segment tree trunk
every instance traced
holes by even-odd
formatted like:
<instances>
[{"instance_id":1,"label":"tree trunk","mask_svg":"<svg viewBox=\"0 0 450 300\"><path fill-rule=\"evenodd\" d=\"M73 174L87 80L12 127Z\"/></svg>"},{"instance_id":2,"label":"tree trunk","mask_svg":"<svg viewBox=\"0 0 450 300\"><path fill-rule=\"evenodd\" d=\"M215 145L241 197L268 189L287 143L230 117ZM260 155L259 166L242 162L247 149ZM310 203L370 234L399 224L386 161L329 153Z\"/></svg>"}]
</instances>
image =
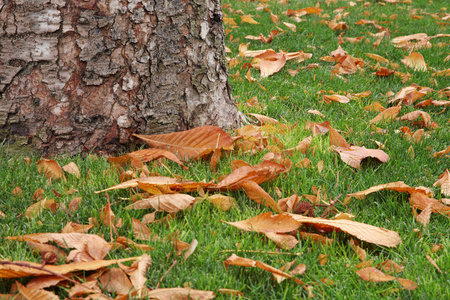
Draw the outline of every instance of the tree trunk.
<instances>
[{"instance_id":1,"label":"tree trunk","mask_svg":"<svg viewBox=\"0 0 450 300\"><path fill-rule=\"evenodd\" d=\"M227 77L221 7L219 0L0 0L0 143L5 137L9 143L19 147L28 146L49 153L67 153L72 154L96 149L100 151L111 152L121 145L129 143L132 133L155 134L184 130L203 125L215 125L229 130L239 124L239 115L230 92Z\"/></svg>"}]
</instances>

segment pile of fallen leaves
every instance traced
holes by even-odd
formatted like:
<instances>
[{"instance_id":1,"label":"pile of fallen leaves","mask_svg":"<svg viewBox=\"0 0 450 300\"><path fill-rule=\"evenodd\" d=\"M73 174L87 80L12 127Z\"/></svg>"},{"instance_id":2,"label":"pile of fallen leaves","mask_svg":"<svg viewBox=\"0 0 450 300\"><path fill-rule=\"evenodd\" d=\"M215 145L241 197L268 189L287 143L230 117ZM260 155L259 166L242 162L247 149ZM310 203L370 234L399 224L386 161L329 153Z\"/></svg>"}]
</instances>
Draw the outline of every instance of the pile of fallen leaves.
<instances>
[{"instance_id":1,"label":"pile of fallen leaves","mask_svg":"<svg viewBox=\"0 0 450 300\"><path fill-rule=\"evenodd\" d=\"M132 224L135 240L171 243L178 253L186 261L198 245L197 239L188 244L178 239L176 235L160 237L152 233L148 225L169 222L181 211L204 201L210 202L218 208L225 211L234 208L237 201L228 195L229 191L241 189L254 201L271 209L274 214L267 212L246 220L225 223L245 231L262 234L286 251L292 249L298 244L298 238L325 245L335 242L325 234L332 231L344 232L357 239L350 238L350 244L361 260L357 273L363 280L378 281L398 280L404 288L413 289L417 286L413 281L385 274L380 270L397 272L403 268L388 260L377 268L372 266L358 240L387 247L396 247L401 241L399 234L394 231L354 221L351 213L338 211L334 205L339 202L346 206L353 198L362 199L368 194L386 189L410 194L411 207L422 211L416 218L425 225L429 222L431 212L450 216L449 199L433 200L431 189L424 187L411 187L402 182L394 182L372 187L367 190L347 195L344 200L328 199L324 191L315 190L313 195L296 195L276 200L262 188L261 184L281 176L288 176L293 167L311 168L311 161L306 157L314 155L311 136L329 134L331 155L336 152L346 164L358 169L362 160L370 157L384 163L390 158L382 149L370 149L350 145L328 121L320 124L307 123L307 130L311 131L312 135L300 141L296 147L286 148L276 136L291 131L292 127L266 116L250 114L258 120L258 125L247 125L237 130L235 137L215 126L205 126L182 132L151 136L135 135L152 147L109 159L112 172L116 172L121 183L97 192L102 193L119 189L130 189L136 192L125 209L152 210L140 220L133 219ZM108 198L108 203L102 210L100 219L90 218L88 224L68 223L60 233L40 233L7 237L7 239L24 242L42 257L42 263L0 261L0 276L4 278L34 277L25 287L17 281L13 288L27 299L58 298L48 288L60 285L66 287L71 299L83 299L87 297L99 299L110 299L102 291L113 292L119 295L114 299L125 299L131 295L136 298L179 299L187 297L206 299L215 297L212 291L199 291L188 288L150 289L145 286L147 271L151 265L150 255L112 260L103 260L111 249L134 247L150 252L151 247L118 235L116 229L122 226L122 219L115 216ZM266 151L259 164L251 165L241 160L231 161L232 172L220 180L199 182L183 180L179 176L167 177L150 173L146 163L152 162L166 167L164 161L171 160L186 170L192 160L209 159L211 169L215 170L224 152L255 153ZM255 267L271 272L277 281L291 279L309 290L309 286L297 277L306 272L305 264L299 264L291 271L295 261L279 269L262 262L240 257L233 254L223 262L226 267L232 266ZM37 217L44 209L74 211L82 204L82 198L74 198L67 206L52 199L42 199L42 191L36 190L35 195L36 202L27 209L25 217ZM65 180L65 172L78 177L80 173L74 162L62 167L54 160L44 159L37 162L39 171L52 180ZM87 233L93 226L109 226L112 241L108 242L99 236ZM450 174L447 169L434 184L441 186L443 195L450 195ZM297 162L292 160L294 152L300 152L304 158ZM238 294L243 292L223 288L219 292ZM318 206L325 209L321 217L315 216ZM162 219L156 219L156 212L164 212ZM89 271L87 278L80 276L80 271ZM319 263L326 264L326 256L320 259ZM130 266L123 265L127 261L134 261ZM55 264L64 259L68 264ZM13 192L20 193L18 185ZM105 268L114 264L119 267Z\"/></svg>"}]
</instances>

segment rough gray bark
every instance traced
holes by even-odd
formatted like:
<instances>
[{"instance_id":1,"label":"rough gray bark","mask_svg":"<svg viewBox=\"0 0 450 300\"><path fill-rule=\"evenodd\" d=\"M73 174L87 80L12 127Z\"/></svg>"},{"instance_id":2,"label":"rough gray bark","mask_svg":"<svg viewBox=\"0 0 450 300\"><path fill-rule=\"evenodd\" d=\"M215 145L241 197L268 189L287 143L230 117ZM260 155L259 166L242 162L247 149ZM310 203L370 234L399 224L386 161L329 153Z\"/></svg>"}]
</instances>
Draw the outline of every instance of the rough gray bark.
<instances>
[{"instance_id":1,"label":"rough gray bark","mask_svg":"<svg viewBox=\"0 0 450 300\"><path fill-rule=\"evenodd\" d=\"M220 0L0 0L0 141L5 138L17 146L29 145L49 153L76 153L94 149L112 151L120 144L128 144L132 133L151 134L172 132L212 124L228 129L238 126L238 112L231 96L227 78L224 44L224 38Z\"/></svg>"}]
</instances>

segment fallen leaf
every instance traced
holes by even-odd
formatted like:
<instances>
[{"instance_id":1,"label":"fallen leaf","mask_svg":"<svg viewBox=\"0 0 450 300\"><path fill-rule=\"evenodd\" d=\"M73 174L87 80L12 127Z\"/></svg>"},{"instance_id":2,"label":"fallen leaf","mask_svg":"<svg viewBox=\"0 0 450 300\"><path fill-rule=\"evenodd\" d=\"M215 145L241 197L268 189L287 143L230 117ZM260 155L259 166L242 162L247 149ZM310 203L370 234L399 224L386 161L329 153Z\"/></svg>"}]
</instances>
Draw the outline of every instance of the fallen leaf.
<instances>
[{"instance_id":1,"label":"fallen leaf","mask_svg":"<svg viewBox=\"0 0 450 300\"><path fill-rule=\"evenodd\" d=\"M364 199L368 195L374 192L385 190L391 190L399 192L405 192L410 194L417 193L421 193L428 196L432 196L432 190L428 188L422 187L411 187L402 181L398 181L396 182L392 182L371 187L369 189L355 193L349 194L346 196L354 197L358 199Z\"/></svg>"},{"instance_id":2,"label":"fallen leaf","mask_svg":"<svg viewBox=\"0 0 450 300\"><path fill-rule=\"evenodd\" d=\"M431 256L427 254L426 257L429 262L442 274L442 272L436 263L431 257Z\"/></svg>"},{"instance_id":3,"label":"fallen leaf","mask_svg":"<svg viewBox=\"0 0 450 300\"><path fill-rule=\"evenodd\" d=\"M71 233L36 233L20 236L12 236L5 238L10 240L25 241L34 241L42 243L53 242L59 246L63 248L75 248L81 251L87 251L91 257L97 260L103 259L108 253L111 247L104 239L97 235L93 234Z\"/></svg>"},{"instance_id":4,"label":"fallen leaf","mask_svg":"<svg viewBox=\"0 0 450 300\"><path fill-rule=\"evenodd\" d=\"M370 53L366 53L364 54L372 59L377 60L375 61L380 62L385 64L389 64L390 62L389 60L379 55Z\"/></svg>"},{"instance_id":5,"label":"fallen leaf","mask_svg":"<svg viewBox=\"0 0 450 300\"><path fill-rule=\"evenodd\" d=\"M423 123L424 127L428 127L432 124L430 115L427 113L420 110L418 110L406 114L401 117L400 120L404 121L405 120L413 121L417 119L419 117L421 117L423 121L420 123Z\"/></svg>"},{"instance_id":6,"label":"fallen leaf","mask_svg":"<svg viewBox=\"0 0 450 300\"><path fill-rule=\"evenodd\" d=\"M148 254L144 254L134 261L130 267L126 270L125 271L129 276L132 284L134 288L135 289L139 292L140 291L145 287L145 283L147 280L147 273L149 268L151 264L151 259L149 255ZM153 297L148 297L151 298Z\"/></svg>"},{"instance_id":7,"label":"fallen leaf","mask_svg":"<svg viewBox=\"0 0 450 300\"><path fill-rule=\"evenodd\" d=\"M450 196L450 173L448 169L447 169L439 176L439 180L434 183L433 186L441 186L441 194L445 195L446 196Z\"/></svg>"},{"instance_id":8,"label":"fallen leaf","mask_svg":"<svg viewBox=\"0 0 450 300\"><path fill-rule=\"evenodd\" d=\"M327 104L331 104L331 102L345 103L349 103L350 101L351 100L347 97L342 95L322 95L323 99Z\"/></svg>"},{"instance_id":9,"label":"fallen leaf","mask_svg":"<svg viewBox=\"0 0 450 300\"><path fill-rule=\"evenodd\" d=\"M265 232L264 234L271 240L279 247L283 249L288 250L293 249L299 242L296 238L292 236L287 234L283 234L272 232Z\"/></svg>"},{"instance_id":10,"label":"fallen leaf","mask_svg":"<svg viewBox=\"0 0 450 300\"><path fill-rule=\"evenodd\" d=\"M215 195L207 196L205 199L221 210L224 211L228 211L231 207L236 207L236 203L235 199L229 196L224 195L220 194L213 194Z\"/></svg>"},{"instance_id":11,"label":"fallen leaf","mask_svg":"<svg viewBox=\"0 0 450 300\"><path fill-rule=\"evenodd\" d=\"M374 226L349 220L329 220L318 218L314 218L293 214L287 214L301 223L310 224L319 229L327 230L340 230L356 237L361 240L372 243L389 247L395 247L401 242L401 238L397 232Z\"/></svg>"},{"instance_id":12,"label":"fallen leaf","mask_svg":"<svg viewBox=\"0 0 450 300\"><path fill-rule=\"evenodd\" d=\"M46 270L50 271L54 273L62 275L67 274L72 272L83 271L88 271L95 270L109 266L115 264L123 262L136 260L141 257L132 257L130 258L119 259L109 260L96 260L89 262L85 262L73 263L61 265L45 265L43 268L42 264L25 261L18 261L14 263L20 263L20 265L0 264L0 278L15 278L22 277L35 276L50 275ZM9 262L11 261L5 260L1 260L5 262ZM31 266L35 268L27 267Z\"/></svg>"},{"instance_id":13,"label":"fallen leaf","mask_svg":"<svg viewBox=\"0 0 450 300\"><path fill-rule=\"evenodd\" d=\"M329 254L319 254L318 259L319 265L323 266L324 265L326 264L328 260Z\"/></svg>"},{"instance_id":14,"label":"fallen leaf","mask_svg":"<svg viewBox=\"0 0 450 300\"><path fill-rule=\"evenodd\" d=\"M175 213L179 211L187 208L195 202L195 198L189 195L185 194L170 194L166 195L156 195L149 198L140 200L124 208L127 209L144 209L153 208L157 211L163 211L171 213Z\"/></svg>"},{"instance_id":15,"label":"fallen leaf","mask_svg":"<svg viewBox=\"0 0 450 300\"><path fill-rule=\"evenodd\" d=\"M370 267L355 271L363 280L373 282L384 282L391 281L396 279L396 277L391 276L384 273L374 267Z\"/></svg>"},{"instance_id":16,"label":"fallen leaf","mask_svg":"<svg viewBox=\"0 0 450 300\"><path fill-rule=\"evenodd\" d=\"M146 298L151 299L158 299L162 300L171 299L189 299L206 300L215 298L215 294L211 291L196 290L189 288L159 288L151 291L146 294Z\"/></svg>"},{"instance_id":17,"label":"fallen leaf","mask_svg":"<svg viewBox=\"0 0 450 300\"><path fill-rule=\"evenodd\" d=\"M403 272L404 268L398 264L393 261L389 259L387 260L377 266L379 268L389 273L398 273Z\"/></svg>"},{"instance_id":18,"label":"fallen leaf","mask_svg":"<svg viewBox=\"0 0 450 300\"><path fill-rule=\"evenodd\" d=\"M270 212L267 212L246 220L235 222L229 222L221 221L223 222L236 227L243 230L248 231L254 231L262 233L272 232L275 233L287 233L298 229L301 224L289 215L283 214L272 215Z\"/></svg>"},{"instance_id":19,"label":"fallen leaf","mask_svg":"<svg viewBox=\"0 0 450 300\"><path fill-rule=\"evenodd\" d=\"M414 69L416 71L426 71L427 69L426 62L425 64L424 58L421 53L416 52L412 52L409 56L404 56L406 57L400 61L403 63L407 66Z\"/></svg>"},{"instance_id":20,"label":"fallen leaf","mask_svg":"<svg viewBox=\"0 0 450 300\"><path fill-rule=\"evenodd\" d=\"M269 161L265 161L257 165L245 166L236 169L215 186L207 188L210 189L233 190L240 188L242 183L246 181L252 181L260 184L274 178L278 177L280 173L284 172L286 170L285 166L274 162Z\"/></svg>"},{"instance_id":21,"label":"fallen leaf","mask_svg":"<svg viewBox=\"0 0 450 300\"><path fill-rule=\"evenodd\" d=\"M342 160L347 164L357 169L360 169L360 165L363 159L370 157L378 159L381 162L387 162L389 159L389 155L382 150L378 149L368 149L364 147L352 146L348 148L340 147L334 147L333 150L339 153Z\"/></svg>"},{"instance_id":22,"label":"fallen leaf","mask_svg":"<svg viewBox=\"0 0 450 300\"><path fill-rule=\"evenodd\" d=\"M241 16L241 22L243 23L256 24L260 24L260 23L253 19L253 17L249 15L245 15Z\"/></svg>"},{"instance_id":23,"label":"fallen leaf","mask_svg":"<svg viewBox=\"0 0 450 300\"><path fill-rule=\"evenodd\" d=\"M430 219L432 211L433 204L431 203L424 208L420 214L415 217L417 221L423 225L425 227L426 227Z\"/></svg>"},{"instance_id":24,"label":"fallen leaf","mask_svg":"<svg viewBox=\"0 0 450 300\"><path fill-rule=\"evenodd\" d=\"M129 162L133 167L138 168L142 167L142 163L144 163L159 159L159 158L163 157L176 163L180 165L183 169L187 169L187 168L174 153L163 149L154 148L150 149L144 149L132 152L119 157L109 158L108 157L108 161L112 164L117 165L124 167Z\"/></svg>"},{"instance_id":25,"label":"fallen leaf","mask_svg":"<svg viewBox=\"0 0 450 300\"><path fill-rule=\"evenodd\" d=\"M57 202L53 199L48 199L46 198L33 204L27 208L25 215L27 218L31 218L36 217L40 215L44 209L49 209L56 206Z\"/></svg>"},{"instance_id":26,"label":"fallen leaf","mask_svg":"<svg viewBox=\"0 0 450 300\"><path fill-rule=\"evenodd\" d=\"M417 209L424 210L427 206L431 204L432 206L432 212L450 216L450 206L447 206L432 198L420 193L414 193L410 196L409 200L412 207Z\"/></svg>"},{"instance_id":27,"label":"fallen leaf","mask_svg":"<svg viewBox=\"0 0 450 300\"><path fill-rule=\"evenodd\" d=\"M325 118L325 115L320 112L321 111L315 110L308 110L307 113L314 114L319 116Z\"/></svg>"},{"instance_id":28,"label":"fallen leaf","mask_svg":"<svg viewBox=\"0 0 450 300\"><path fill-rule=\"evenodd\" d=\"M384 110L374 118L368 122L371 124L375 124L379 123L383 121L388 122L395 119L402 107L400 106L395 106Z\"/></svg>"},{"instance_id":29,"label":"fallen leaf","mask_svg":"<svg viewBox=\"0 0 450 300\"><path fill-rule=\"evenodd\" d=\"M114 292L120 295L127 295L132 290L133 286L131 282L126 274L122 269L118 268L109 268L104 270L99 279L101 286L109 292L111 293Z\"/></svg>"},{"instance_id":30,"label":"fallen leaf","mask_svg":"<svg viewBox=\"0 0 450 300\"><path fill-rule=\"evenodd\" d=\"M38 172L43 174L48 178L56 179L61 178L65 179L62 168L60 166L55 160L47 159L44 158L36 162L38 166Z\"/></svg>"},{"instance_id":31,"label":"fallen leaf","mask_svg":"<svg viewBox=\"0 0 450 300\"><path fill-rule=\"evenodd\" d=\"M81 174L78 167L74 162L71 162L61 168L66 172L75 176L76 178L80 178Z\"/></svg>"},{"instance_id":32,"label":"fallen leaf","mask_svg":"<svg viewBox=\"0 0 450 300\"><path fill-rule=\"evenodd\" d=\"M150 146L150 147L167 150L173 153L182 160L196 159L212 152L218 148L222 148L225 150L231 150L235 139L230 136L229 134L218 127L212 126L202 126L189 130L167 134L155 135L140 135L134 134L132 135L142 140Z\"/></svg>"},{"instance_id":33,"label":"fallen leaf","mask_svg":"<svg viewBox=\"0 0 450 300\"><path fill-rule=\"evenodd\" d=\"M16 285L20 294L28 300L35 300L44 299L53 300L57 300L60 298L57 296L52 292L46 290L40 289L34 289L23 286L20 282L16 281Z\"/></svg>"},{"instance_id":34,"label":"fallen leaf","mask_svg":"<svg viewBox=\"0 0 450 300\"><path fill-rule=\"evenodd\" d=\"M293 276L273 267L264 263L260 261L256 261L251 259L245 258L240 257L234 254L233 254L223 262L227 270L230 265L234 266L251 267L256 267L266 271L270 272L275 275L279 275L285 277L289 279L293 278ZM301 280L294 278L295 281L300 284L304 284Z\"/></svg>"}]
</instances>

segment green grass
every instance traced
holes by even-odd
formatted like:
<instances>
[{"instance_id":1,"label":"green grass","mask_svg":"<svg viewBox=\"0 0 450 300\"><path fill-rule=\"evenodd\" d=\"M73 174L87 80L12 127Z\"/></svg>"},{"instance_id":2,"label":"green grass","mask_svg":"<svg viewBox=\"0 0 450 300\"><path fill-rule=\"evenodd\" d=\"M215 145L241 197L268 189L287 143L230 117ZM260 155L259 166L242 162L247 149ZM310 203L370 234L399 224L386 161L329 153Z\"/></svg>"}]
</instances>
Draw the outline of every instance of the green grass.
<instances>
[{"instance_id":1,"label":"green grass","mask_svg":"<svg viewBox=\"0 0 450 300\"><path fill-rule=\"evenodd\" d=\"M317 15L303 16L304 22L296 23L297 32L290 31L281 22L295 23L282 13L287 10L316 6L316 1L290 1L285 5L272 0L267 2L270 10L281 18L278 26L286 30L269 44L243 39L247 35L266 35L277 26L270 20L270 13L256 9L260 2L225 0L223 4L231 5L232 10L224 9L226 15L235 19L239 26L231 29L226 38L226 45L234 52L227 54L231 58L238 56L238 44L250 42L249 50L269 49L292 52L302 50L314 55L300 64L289 61L281 71L267 78L260 78L258 70L252 68L252 75L266 90L262 89L256 82L248 83L243 63L249 63L252 59L242 59L239 65L229 70L230 75L240 71L240 79L229 78L238 107L244 112L264 114L297 127L290 133L278 136L288 149L312 133L304 129L305 121L322 122L328 119L334 128L343 131L342 135L349 143L377 149L376 140L384 144L391 160L383 164L367 162L358 171L343 163L337 154L330 151L328 135L314 137L312 145L316 150L305 155L295 154L292 158L294 164L307 156L314 166L308 170L294 167L287 174L261 186L277 200L276 186L285 198L293 194L312 194L314 187L324 189L330 199L377 185L400 180L411 186L425 186L433 189L436 199L444 198L439 187L431 186L450 164L450 158L433 158L432 153L450 146L450 114L447 108L430 106L423 108L439 126L419 143L410 142L395 130L408 125L413 132L419 128L401 120L376 125L389 131L385 134L374 134L369 121L379 113L364 111L363 107L377 101L388 107L386 92L397 92L413 83L433 89L432 93L421 99L444 100L436 91L450 86L448 77L432 77L432 72L413 71L399 61L409 52L394 47L386 37L375 50L371 45L377 40L366 32L378 33L372 25L355 25L361 19L390 22L380 24L390 30L391 38L423 32L431 36L440 33L448 33L448 21L438 21L428 14L438 14L443 17L445 1L413 0L412 4L401 3L381 5L369 0L370 7L363 7L364 0L351 8L347 0L328 4L321 0L320 7L333 18L337 8L344 7L349 16L343 19L349 26L343 37L365 36L363 42L356 44L346 43L340 46L352 56L362 58L366 64L361 72L343 76L346 80L331 76L332 63L319 60L338 47L338 33L320 23L321 17ZM417 222L412 214L407 195L385 191L372 194L363 200L353 200L347 205L357 221L398 231L403 241L396 249L362 243L374 267L388 258L403 265L406 270L397 276L415 281L420 286L414 291L402 290L399 282L371 283L361 280L354 271L360 261L348 244L349 235L341 233L327 234L336 239L332 246L318 246L302 239L292 251L301 255L271 255L264 252L277 251L277 246L256 233L244 232L219 221L237 221L246 219L270 210L249 200L242 191L228 193L237 199L237 207L225 213L206 202L197 203L192 209L178 213L177 218L167 225L150 224L151 231L163 237L179 231L181 241L190 242L195 238L200 242L198 248L186 262L176 257L172 246L167 243L148 242L155 250L151 250L152 265L148 273L147 285L153 289L175 259L179 261L161 282L160 287L175 287L190 286L196 289L215 291L220 300L234 297L217 294L219 288L241 290L248 299L289 299L307 297L307 291L289 279L277 285L270 273L254 268L230 267L226 270L222 263L231 253L220 252L224 250L256 250L262 253L235 252L240 256L262 261L277 268L294 259L307 265L306 274L297 277L314 287L314 293L318 298L331 299L419 299L450 298L450 275L450 223L447 217L434 213L426 229ZM79 180L68 173L67 181L57 180L49 183L44 175L38 173L36 163L39 157L32 157L30 166L24 163L22 154L6 154L7 145L0 146L0 210L7 216L0 220L2 244L0 259L40 261L40 257L32 253L24 243L6 240L7 236L60 231L68 221L87 224L90 217L98 218L108 199L102 194L93 194L98 190L114 185L119 181L113 172L105 172L110 167L105 157L56 157L61 166L73 160L79 166L82 176ZM171 172L192 180L211 180L231 172L230 161L240 159L256 165L266 152L254 155L236 153L223 158L214 174L206 162L192 162L186 171L175 164L167 163ZM44 188L46 197L67 204L75 197L82 197L83 205L70 216L62 210L46 210L37 218L30 220L24 217L25 210L33 203L32 196L37 188ZM113 212L124 221L117 233L134 240L131 225L132 218L140 219L148 212L123 209L130 203L121 199L131 196L129 191L109 191ZM378 54L399 65L398 71L412 74L411 80L404 83L397 77L378 78L371 74L376 63L363 53ZM441 70L450 68L450 61L444 62L449 48L436 46L437 42L449 43L449 38L431 39L435 47L419 50L429 67ZM321 102L320 90L344 94L371 91L371 96L345 104ZM110 259L142 255L142 250L130 249L126 251L114 250L106 257ZM289 76L288 69L296 69L313 63L320 63L321 69L303 70L294 77ZM241 23L239 10L254 17L260 24L256 25ZM89 231L110 240L109 227L99 226ZM8 293L13 280L1 279L0 293ZM256 96L262 106L255 108L244 106L246 100ZM426 253L431 255L444 273L439 273L426 259ZM149 165L149 169L165 176L172 176L166 169ZM320 254L329 254L328 262L321 267L317 259ZM433 244L443 244L443 249L433 254L429 253ZM22 196L14 196L11 192L17 184L23 191ZM418 9L415 14L424 18L415 20L407 13L411 9ZM318 109L326 118L306 113L310 109ZM416 110L413 106L404 106L399 115ZM316 166L319 161L324 161L324 169L320 175ZM336 283L329 286L320 281L325 277ZM67 296L67 291L57 288L58 295ZM78 190L74 195L66 194L71 187ZM337 210L346 211L344 205L336 204ZM324 208L317 208L316 215L320 217ZM395 21L388 18L394 13L399 16ZM414 158L407 152L411 147L414 151ZM53 189L62 195L57 198Z\"/></svg>"}]
</instances>

